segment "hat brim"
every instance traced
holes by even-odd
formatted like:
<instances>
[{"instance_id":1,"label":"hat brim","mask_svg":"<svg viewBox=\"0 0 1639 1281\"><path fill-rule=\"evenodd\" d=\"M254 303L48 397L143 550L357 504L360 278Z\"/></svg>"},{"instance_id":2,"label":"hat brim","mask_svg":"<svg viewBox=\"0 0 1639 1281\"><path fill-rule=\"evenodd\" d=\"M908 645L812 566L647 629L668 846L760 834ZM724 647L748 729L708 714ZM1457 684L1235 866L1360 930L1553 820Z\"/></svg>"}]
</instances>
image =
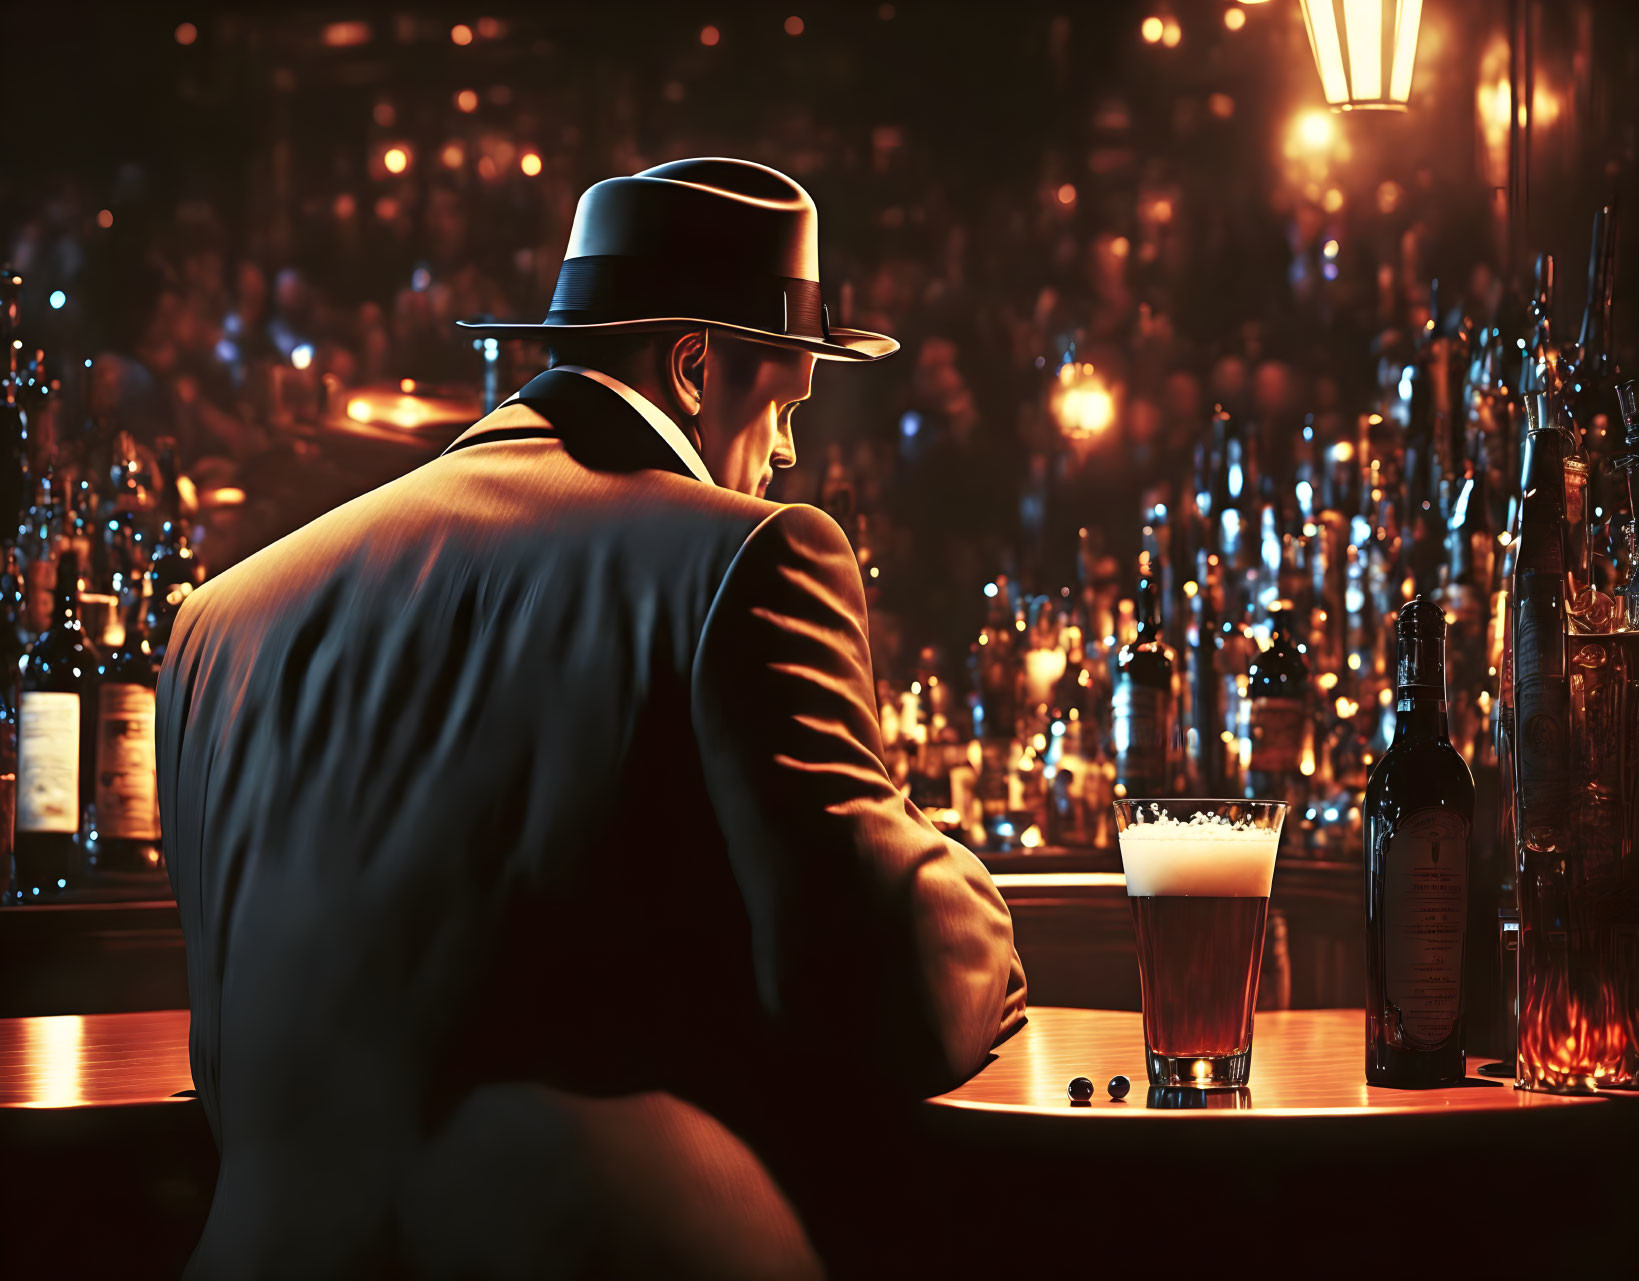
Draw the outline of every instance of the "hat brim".
<instances>
[{"instance_id":1,"label":"hat brim","mask_svg":"<svg viewBox=\"0 0 1639 1281\"><path fill-rule=\"evenodd\" d=\"M547 340L554 333L577 332L637 332L678 328L706 328L727 332L751 341L811 352L819 359L868 362L883 359L899 350L900 344L889 336L861 330L833 326L829 328L830 340L812 339L694 317L669 317L584 324L560 323L510 323L457 321L457 326L480 337Z\"/></svg>"}]
</instances>

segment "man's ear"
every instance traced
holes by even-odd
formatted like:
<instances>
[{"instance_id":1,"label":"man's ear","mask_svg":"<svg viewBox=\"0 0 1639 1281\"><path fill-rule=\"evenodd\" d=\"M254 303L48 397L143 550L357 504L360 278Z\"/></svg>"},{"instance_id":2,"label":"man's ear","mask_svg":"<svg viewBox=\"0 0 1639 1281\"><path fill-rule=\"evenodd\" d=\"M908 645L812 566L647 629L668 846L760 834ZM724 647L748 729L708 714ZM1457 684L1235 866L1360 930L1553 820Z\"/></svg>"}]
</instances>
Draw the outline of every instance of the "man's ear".
<instances>
[{"instance_id":1,"label":"man's ear","mask_svg":"<svg viewBox=\"0 0 1639 1281\"><path fill-rule=\"evenodd\" d=\"M708 331L702 329L685 333L672 344L667 353L667 386L675 402L685 415L690 418L698 416L703 401L708 341Z\"/></svg>"}]
</instances>

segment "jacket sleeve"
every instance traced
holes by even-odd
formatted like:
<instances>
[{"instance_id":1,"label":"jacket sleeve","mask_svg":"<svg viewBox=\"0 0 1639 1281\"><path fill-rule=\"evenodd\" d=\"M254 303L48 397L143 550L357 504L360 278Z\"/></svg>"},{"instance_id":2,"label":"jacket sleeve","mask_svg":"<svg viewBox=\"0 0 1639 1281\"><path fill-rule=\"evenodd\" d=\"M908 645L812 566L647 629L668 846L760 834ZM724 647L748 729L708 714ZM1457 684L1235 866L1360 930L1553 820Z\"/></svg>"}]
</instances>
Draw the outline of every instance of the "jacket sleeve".
<instances>
[{"instance_id":1,"label":"jacket sleeve","mask_svg":"<svg viewBox=\"0 0 1639 1281\"><path fill-rule=\"evenodd\" d=\"M990 1047L1024 1021L1025 985L1013 943L1010 915L986 869L970 851L939 833L894 785L883 763L861 581L851 548L838 525L816 508L790 505L764 520L741 547L711 606L693 666L693 720L708 790L749 915L758 993L766 1014L796 1047L888 1077L893 1086L924 1096L950 1087L980 1067Z\"/></svg>"}]
</instances>

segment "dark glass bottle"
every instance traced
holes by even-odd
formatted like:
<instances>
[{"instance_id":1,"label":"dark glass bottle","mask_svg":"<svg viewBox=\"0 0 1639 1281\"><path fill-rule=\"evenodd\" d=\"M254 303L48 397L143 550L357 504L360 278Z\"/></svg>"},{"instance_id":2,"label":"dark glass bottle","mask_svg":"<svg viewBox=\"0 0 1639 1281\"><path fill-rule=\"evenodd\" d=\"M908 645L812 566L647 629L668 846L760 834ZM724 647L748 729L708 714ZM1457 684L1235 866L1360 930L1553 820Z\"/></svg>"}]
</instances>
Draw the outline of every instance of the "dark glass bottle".
<instances>
[{"instance_id":1,"label":"dark glass bottle","mask_svg":"<svg viewBox=\"0 0 1639 1281\"><path fill-rule=\"evenodd\" d=\"M1292 630L1292 612L1288 601L1271 610L1272 641L1269 648L1255 655L1249 664L1246 704L1248 715L1247 738L1249 746L1245 791L1248 797L1263 800L1283 800L1296 808L1304 797L1306 780L1302 771L1310 728L1309 669Z\"/></svg>"},{"instance_id":2,"label":"dark glass bottle","mask_svg":"<svg viewBox=\"0 0 1639 1281\"><path fill-rule=\"evenodd\" d=\"M1474 807L1474 786L1467 764L1449 740L1444 665L1445 616L1438 606L1420 597L1406 604L1398 614L1397 707L1395 739L1373 769L1367 788L1364 808L1366 900L1366 1077L1369 1085L1423 1087L1457 1083L1467 1074L1463 1037L1462 980L1470 836Z\"/></svg>"},{"instance_id":3,"label":"dark glass bottle","mask_svg":"<svg viewBox=\"0 0 1639 1281\"><path fill-rule=\"evenodd\" d=\"M130 605L123 641L106 656L96 694L97 708L95 799L97 836L90 844L88 867L93 874L105 877L150 871L159 865L159 832L154 731L155 691L159 666L149 642L147 605L152 586L147 577L143 580L144 593Z\"/></svg>"},{"instance_id":4,"label":"dark glass bottle","mask_svg":"<svg viewBox=\"0 0 1639 1281\"><path fill-rule=\"evenodd\" d=\"M19 667L23 651L21 620L23 589L14 546L8 543L4 547L4 572L0 576L0 902L10 901L14 893L16 882L12 870L15 835L15 814L17 787L18 705Z\"/></svg>"},{"instance_id":5,"label":"dark glass bottle","mask_svg":"<svg viewBox=\"0 0 1639 1281\"><path fill-rule=\"evenodd\" d=\"M29 649L20 667L18 788L15 854L18 893L31 902L70 887L79 878L82 828L94 764L94 701L99 655L81 630L78 603L78 562L70 550L58 558L54 616L49 627Z\"/></svg>"},{"instance_id":6,"label":"dark glass bottle","mask_svg":"<svg viewBox=\"0 0 1639 1281\"><path fill-rule=\"evenodd\" d=\"M22 279L8 267L0 267L0 429L0 537L11 541L24 520L23 508L27 494L27 422L21 402L22 383L14 334L18 313L17 297Z\"/></svg>"},{"instance_id":7,"label":"dark glass bottle","mask_svg":"<svg viewBox=\"0 0 1639 1281\"><path fill-rule=\"evenodd\" d=\"M1174 771L1173 690L1174 661L1162 637L1158 586L1145 565L1138 591L1138 632L1132 644L1123 647L1118 656L1112 703L1114 752L1120 794L1131 797L1165 796L1171 792Z\"/></svg>"}]
</instances>

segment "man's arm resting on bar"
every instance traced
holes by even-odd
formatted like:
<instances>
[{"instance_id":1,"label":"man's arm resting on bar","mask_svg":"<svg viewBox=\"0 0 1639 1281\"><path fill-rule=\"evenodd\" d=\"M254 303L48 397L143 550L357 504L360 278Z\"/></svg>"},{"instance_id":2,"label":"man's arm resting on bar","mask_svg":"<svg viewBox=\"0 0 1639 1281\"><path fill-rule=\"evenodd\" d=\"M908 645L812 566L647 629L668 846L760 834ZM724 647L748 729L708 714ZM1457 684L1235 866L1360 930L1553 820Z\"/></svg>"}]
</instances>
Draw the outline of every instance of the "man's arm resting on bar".
<instances>
[{"instance_id":1,"label":"man's arm resting on bar","mask_svg":"<svg viewBox=\"0 0 1639 1281\"><path fill-rule=\"evenodd\" d=\"M770 516L747 539L717 592L693 666L693 718L706 781L751 922L755 972L761 1004L780 1030L805 1049L841 1057L864 1055L899 1087L922 1095L948 1088L981 1066L990 1047L1024 1021L1025 987L1006 906L985 868L970 851L939 833L894 785L884 765L866 629L865 597L853 551L836 523L816 508L793 505Z\"/></svg>"}]
</instances>

